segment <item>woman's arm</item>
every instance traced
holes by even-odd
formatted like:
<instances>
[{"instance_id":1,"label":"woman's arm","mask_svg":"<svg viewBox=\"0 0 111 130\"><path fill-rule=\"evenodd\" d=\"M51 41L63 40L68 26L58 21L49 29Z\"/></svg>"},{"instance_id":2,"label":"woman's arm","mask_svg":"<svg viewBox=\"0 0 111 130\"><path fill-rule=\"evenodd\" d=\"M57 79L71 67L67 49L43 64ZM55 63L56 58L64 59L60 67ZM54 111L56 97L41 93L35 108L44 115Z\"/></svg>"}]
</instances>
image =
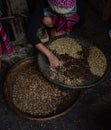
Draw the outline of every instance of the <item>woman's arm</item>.
<instances>
[{"instance_id":1,"label":"woman's arm","mask_svg":"<svg viewBox=\"0 0 111 130\"><path fill-rule=\"evenodd\" d=\"M55 67L59 66L59 61L57 57L47 48L41 43L37 44L34 46L45 55L48 59L51 67Z\"/></svg>"},{"instance_id":2,"label":"woman's arm","mask_svg":"<svg viewBox=\"0 0 111 130\"><path fill-rule=\"evenodd\" d=\"M44 16L43 12L43 8L47 6L47 2L46 4L45 1L41 0L38 0L36 6L36 8L33 15L31 19L31 24L30 22L29 28L27 34L28 38L32 45L40 51L48 58L50 65L50 66L57 67L59 65L59 61L57 57L47 48L42 44L40 39L38 38L37 34L37 30L41 27L42 23L43 16Z\"/></svg>"}]
</instances>

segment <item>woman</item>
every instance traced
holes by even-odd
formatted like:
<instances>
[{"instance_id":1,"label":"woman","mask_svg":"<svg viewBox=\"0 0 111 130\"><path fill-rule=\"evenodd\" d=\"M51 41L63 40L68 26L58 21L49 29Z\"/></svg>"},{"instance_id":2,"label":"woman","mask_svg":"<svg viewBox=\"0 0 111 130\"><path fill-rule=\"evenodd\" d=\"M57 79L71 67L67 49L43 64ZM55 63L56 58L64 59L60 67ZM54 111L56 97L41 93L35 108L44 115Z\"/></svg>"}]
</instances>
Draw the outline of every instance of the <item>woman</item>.
<instances>
[{"instance_id":1,"label":"woman","mask_svg":"<svg viewBox=\"0 0 111 130\"><path fill-rule=\"evenodd\" d=\"M46 31L44 31L44 27L52 28L51 34L52 36L53 37L65 34L66 33L70 32L74 25L78 23L80 19L80 17L77 10L77 1L75 0L37 0L36 7L29 26L28 33L28 37L33 46L43 53L48 59L50 64L50 66L55 67L59 66L59 60L49 49L45 47L43 43L47 42L49 39L48 34L47 37L39 37L38 33L40 32L41 26L42 28L42 32L45 32L47 35ZM45 26L42 26L43 25Z\"/></svg>"}]
</instances>

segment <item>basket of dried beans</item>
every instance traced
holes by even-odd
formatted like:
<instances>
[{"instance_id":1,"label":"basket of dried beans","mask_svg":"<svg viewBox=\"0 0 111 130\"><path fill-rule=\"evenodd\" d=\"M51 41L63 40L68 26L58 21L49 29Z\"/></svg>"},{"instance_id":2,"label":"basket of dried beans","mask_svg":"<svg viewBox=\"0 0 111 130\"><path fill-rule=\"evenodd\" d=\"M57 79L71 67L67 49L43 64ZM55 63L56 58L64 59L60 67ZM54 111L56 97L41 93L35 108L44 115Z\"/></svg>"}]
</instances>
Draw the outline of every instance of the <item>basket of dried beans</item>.
<instances>
[{"instance_id":1,"label":"basket of dried beans","mask_svg":"<svg viewBox=\"0 0 111 130\"><path fill-rule=\"evenodd\" d=\"M59 88L49 82L43 77L36 64L36 60L38 60L34 57L29 57L27 58L22 60L16 64L11 68L7 74L4 84L4 91L6 99L9 105L12 109L14 111L21 116L28 119L32 120L43 121L50 120L54 118L59 117L64 115L72 109L75 104L78 100L80 95L81 95L80 91L71 91Z\"/></svg>"},{"instance_id":2,"label":"basket of dried beans","mask_svg":"<svg viewBox=\"0 0 111 130\"><path fill-rule=\"evenodd\" d=\"M50 40L47 46L58 58L60 60L60 64L59 66L55 68L51 68L47 59L43 54L39 53L38 56L38 64L41 71L46 78L51 82L55 84L59 87L71 89L77 89L88 88L94 86L95 86L101 82L106 77L108 70L108 64L107 59L102 50L90 43L86 42L89 40L85 40L82 38L74 38L71 36L61 36L54 39Z\"/></svg>"}]
</instances>

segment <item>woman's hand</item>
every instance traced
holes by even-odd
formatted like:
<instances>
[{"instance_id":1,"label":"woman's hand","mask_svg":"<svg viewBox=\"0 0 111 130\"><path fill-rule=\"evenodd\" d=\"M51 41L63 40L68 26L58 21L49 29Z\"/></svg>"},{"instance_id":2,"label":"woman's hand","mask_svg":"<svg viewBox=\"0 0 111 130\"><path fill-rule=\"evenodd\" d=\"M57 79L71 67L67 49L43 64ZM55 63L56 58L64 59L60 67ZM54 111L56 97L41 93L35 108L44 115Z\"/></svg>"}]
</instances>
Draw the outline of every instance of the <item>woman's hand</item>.
<instances>
[{"instance_id":1,"label":"woman's hand","mask_svg":"<svg viewBox=\"0 0 111 130\"><path fill-rule=\"evenodd\" d=\"M55 67L59 66L60 62L58 58L52 53L49 54L51 55L48 55L49 62L51 67Z\"/></svg>"},{"instance_id":2,"label":"woman's hand","mask_svg":"<svg viewBox=\"0 0 111 130\"><path fill-rule=\"evenodd\" d=\"M58 58L46 47L41 43L37 44L34 46L45 55L46 55L46 56L48 59L51 67L55 67L59 66L60 62Z\"/></svg>"}]
</instances>

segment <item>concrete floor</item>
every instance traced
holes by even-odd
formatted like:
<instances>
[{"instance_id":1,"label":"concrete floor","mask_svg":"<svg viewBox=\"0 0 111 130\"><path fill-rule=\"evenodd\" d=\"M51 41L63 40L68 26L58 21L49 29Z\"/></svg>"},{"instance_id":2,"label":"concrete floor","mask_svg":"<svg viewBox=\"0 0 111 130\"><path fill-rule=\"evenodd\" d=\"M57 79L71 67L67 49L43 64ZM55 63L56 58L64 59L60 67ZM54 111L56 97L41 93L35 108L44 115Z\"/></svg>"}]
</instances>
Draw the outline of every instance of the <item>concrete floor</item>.
<instances>
[{"instance_id":1,"label":"concrete floor","mask_svg":"<svg viewBox=\"0 0 111 130\"><path fill-rule=\"evenodd\" d=\"M72 32L72 35L81 36L93 43L103 50L107 57L108 57L109 67L109 71L107 76L105 80L96 86L89 89L84 90L84 94L83 95L75 106L69 113L64 116L50 121L44 122L40 122L32 121L19 117L16 113L12 111L5 100L5 98L3 92L3 80L6 74L7 70L8 68L9 70L10 64L6 66L7 61L3 62L4 65L2 69L0 87L0 130L110 130L111 128L111 70L110 72L111 66L111 39L108 38L107 33L108 25L100 20L100 19L94 12L90 12L86 17L84 25L79 29L75 32Z\"/></svg>"}]
</instances>

